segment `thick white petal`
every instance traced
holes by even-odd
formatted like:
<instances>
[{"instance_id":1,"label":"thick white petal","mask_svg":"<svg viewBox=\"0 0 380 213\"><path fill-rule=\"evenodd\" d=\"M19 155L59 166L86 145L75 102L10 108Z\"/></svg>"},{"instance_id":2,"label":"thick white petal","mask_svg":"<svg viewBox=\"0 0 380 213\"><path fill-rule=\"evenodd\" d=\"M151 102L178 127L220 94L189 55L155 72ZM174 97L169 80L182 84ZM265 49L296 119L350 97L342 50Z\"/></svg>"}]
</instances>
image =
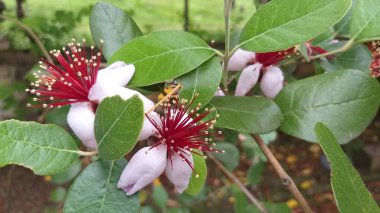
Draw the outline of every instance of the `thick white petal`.
<instances>
[{"instance_id":1,"label":"thick white petal","mask_svg":"<svg viewBox=\"0 0 380 213\"><path fill-rule=\"evenodd\" d=\"M67 120L70 127L76 135L82 142L82 143L88 147L96 149L97 145L94 132L94 125L95 115L89 103L87 102L80 102L82 103L78 103L72 104L69 112L67 116Z\"/></svg>"},{"instance_id":2,"label":"thick white petal","mask_svg":"<svg viewBox=\"0 0 380 213\"><path fill-rule=\"evenodd\" d=\"M283 83L284 77L282 72L280 68L273 66L269 67L268 67L261 80L260 87L265 96L271 99L275 98L279 92L280 92L283 87Z\"/></svg>"},{"instance_id":3,"label":"thick white petal","mask_svg":"<svg viewBox=\"0 0 380 213\"><path fill-rule=\"evenodd\" d=\"M235 92L235 96L245 96L256 84L260 74L260 71L262 67L262 65L258 63L256 63L245 68L242 72L238 81L237 86Z\"/></svg>"},{"instance_id":4,"label":"thick white petal","mask_svg":"<svg viewBox=\"0 0 380 213\"><path fill-rule=\"evenodd\" d=\"M166 166L165 171L167 178L174 184L176 192L181 193L187 189L191 176L192 172L193 172L191 168L180 156L176 152L173 156L172 161L168 160ZM185 155L186 159L190 161L193 165L193 160L192 156L188 151L188 155Z\"/></svg>"},{"instance_id":5,"label":"thick white petal","mask_svg":"<svg viewBox=\"0 0 380 213\"><path fill-rule=\"evenodd\" d=\"M121 61L117 61L112 64L106 68L99 71L97 77L97 81L101 84L107 84L117 86L123 86L127 85L127 84L133 76L135 71L135 68L133 64L127 64Z\"/></svg>"},{"instance_id":6,"label":"thick white petal","mask_svg":"<svg viewBox=\"0 0 380 213\"><path fill-rule=\"evenodd\" d=\"M96 101L100 103L104 98L113 96L117 95L121 96L124 100L131 98L132 96L137 94L144 104L144 110L147 111L154 106L154 103L150 100L140 93L134 90L119 86L113 86L106 84L102 84L98 81L91 89L89 93L89 99L93 101Z\"/></svg>"},{"instance_id":7,"label":"thick white petal","mask_svg":"<svg viewBox=\"0 0 380 213\"><path fill-rule=\"evenodd\" d=\"M156 147L151 149L151 147L146 147L141 149L135 154L127 165L122 173L117 185L117 187L124 190L127 195L131 195L135 193L146 186L162 174L166 166L167 159L166 158L166 153L167 153L165 145L160 145Z\"/></svg>"},{"instance_id":8,"label":"thick white petal","mask_svg":"<svg viewBox=\"0 0 380 213\"><path fill-rule=\"evenodd\" d=\"M148 138L155 133L156 129L153 125L148 119L145 115L143 126L139 136L139 141L144 140ZM150 112L149 115L150 119L151 119L157 123L155 124L161 125L161 122L158 114L154 112Z\"/></svg>"},{"instance_id":9,"label":"thick white petal","mask_svg":"<svg viewBox=\"0 0 380 213\"><path fill-rule=\"evenodd\" d=\"M255 58L255 53L253 52L247 51L240 49L238 49L231 57L229 60L228 67L227 69L230 71L240 71L244 69L248 64L248 63L253 61Z\"/></svg>"}]
</instances>

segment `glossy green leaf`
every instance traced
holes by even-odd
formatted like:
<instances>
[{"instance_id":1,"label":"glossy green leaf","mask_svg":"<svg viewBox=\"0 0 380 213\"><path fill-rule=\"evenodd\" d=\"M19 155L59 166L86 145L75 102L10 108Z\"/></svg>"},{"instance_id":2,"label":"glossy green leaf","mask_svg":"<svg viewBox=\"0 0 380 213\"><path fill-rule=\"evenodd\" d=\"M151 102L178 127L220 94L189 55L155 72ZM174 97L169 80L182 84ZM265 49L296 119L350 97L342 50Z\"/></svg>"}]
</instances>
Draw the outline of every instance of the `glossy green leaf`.
<instances>
[{"instance_id":1,"label":"glossy green leaf","mask_svg":"<svg viewBox=\"0 0 380 213\"><path fill-rule=\"evenodd\" d=\"M280 129L287 134L312 142L317 142L313 130L316 123L319 122L327 123L340 143L346 143L363 132L375 116L379 106L380 94L380 90L377 80L360 71L354 70L341 70L315 76L300 80L285 87L275 100L280 107L284 115L284 119L281 125Z\"/></svg>"},{"instance_id":2,"label":"glossy green leaf","mask_svg":"<svg viewBox=\"0 0 380 213\"><path fill-rule=\"evenodd\" d=\"M258 134L271 132L280 126L280 124L282 117L281 112L278 106L271 100L261 97L248 97L226 96L221 97L215 97L211 102L216 108L219 115L220 115L216 122L215 126L222 128L226 128L244 132L256 133Z\"/></svg>"},{"instance_id":3,"label":"glossy green leaf","mask_svg":"<svg viewBox=\"0 0 380 213\"><path fill-rule=\"evenodd\" d=\"M124 101L120 96L109 97L103 100L97 109L95 120L95 134L97 141L100 156L106 159L119 159L133 149L138 139L143 124L144 116L143 103L137 95L134 96Z\"/></svg>"},{"instance_id":4,"label":"glossy green leaf","mask_svg":"<svg viewBox=\"0 0 380 213\"><path fill-rule=\"evenodd\" d=\"M216 149L218 150L225 151L225 153L215 153L214 156L223 163L228 170L232 171L238 166L240 158L240 154L238 149L233 144L225 142L217 142L215 148Z\"/></svg>"},{"instance_id":5,"label":"glossy green leaf","mask_svg":"<svg viewBox=\"0 0 380 213\"><path fill-rule=\"evenodd\" d=\"M92 11L90 18L90 27L93 39L99 48L103 44L103 52L104 56L108 59L124 44L137 37L142 35L141 31L132 18L125 12L121 9L117 7L112 4L105 2L97 2ZM103 39L104 44L99 43Z\"/></svg>"},{"instance_id":6,"label":"glossy green leaf","mask_svg":"<svg viewBox=\"0 0 380 213\"><path fill-rule=\"evenodd\" d=\"M79 175L70 188L64 206L64 213L69 213L73 212L78 213L96 212L101 213L133 213L138 212L140 206L138 194L131 196L126 196L125 193L117 188L117 183L124 168L127 163L125 159L122 159L117 161L105 161L101 160L92 163Z\"/></svg>"},{"instance_id":7,"label":"glossy green leaf","mask_svg":"<svg viewBox=\"0 0 380 213\"><path fill-rule=\"evenodd\" d=\"M355 4L352 8L352 14L350 24L350 34L351 38L362 41L367 41L371 40L380 39L380 30L379 26L380 18L380 2L377 0L354 0Z\"/></svg>"},{"instance_id":8,"label":"glossy green leaf","mask_svg":"<svg viewBox=\"0 0 380 213\"><path fill-rule=\"evenodd\" d=\"M185 192L188 194L193 195L197 195L202 189L205 183L207 175L207 168L205 160L202 156L195 154L192 153L192 154L194 165L195 172L192 173L188 187ZM198 178L197 176L198 173Z\"/></svg>"},{"instance_id":9,"label":"glossy green leaf","mask_svg":"<svg viewBox=\"0 0 380 213\"><path fill-rule=\"evenodd\" d=\"M0 121L0 167L11 164L17 164L28 168L38 175L51 175L62 171L66 169L78 159L77 149L74 139L63 129L55 125L44 125L32 122L22 122L15 120Z\"/></svg>"},{"instance_id":10,"label":"glossy green leaf","mask_svg":"<svg viewBox=\"0 0 380 213\"><path fill-rule=\"evenodd\" d=\"M190 100L194 97L195 93L199 94L196 100L197 103L202 103L202 106L205 106L213 97L219 86L222 76L222 71L220 61L218 57L214 57L209 60L194 70L176 79L180 83L182 83L182 87L180 93L180 97L185 99Z\"/></svg>"},{"instance_id":11,"label":"glossy green leaf","mask_svg":"<svg viewBox=\"0 0 380 213\"><path fill-rule=\"evenodd\" d=\"M273 0L267 4L253 15L243 29L241 34L240 41L243 49L259 52L265 52L285 49L290 47L307 41L328 30L344 16L350 7L352 0Z\"/></svg>"},{"instance_id":12,"label":"glossy green leaf","mask_svg":"<svg viewBox=\"0 0 380 213\"><path fill-rule=\"evenodd\" d=\"M371 194L365 186L359 174L352 165L350 161L341 148L335 137L326 125L322 123L317 123L315 127L315 132L317 139L321 146L331 166L331 184L339 211L345 213L378 213L380 210L376 202L373 198Z\"/></svg>"},{"instance_id":13,"label":"glossy green leaf","mask_svg":"<svg viewBox=\"0 0 380 213\"><path fill-rule=\"evenodd\" d=\"M129 85L138 86L142 86L149 85L165 81L166 80L175 78L193 70L209 59L214 55L214 50L209 47L205 42L198 37L190 33L178 31L162 31L160 32L155 32L148 35L137 38L126 44L112 56L109 63L121 60L129 64L134 64L135 68L136 68L135 73Z\"/></svg>"},{"instance_id":14,"label":"glossy green leaf","mask_svg":"<svg viewBox=\"0 0 380 213\"><path fill-rule=\"evenodd\" d=\"M321 61L321 66L327 71L331 72L332 71L344 69L356 69L364 72L368 74L370 73L369 67L370 67L372 60L372 56L367 47L363 45L359 44L345 52L335 57L334 57L332 61L328 61L327 59L323 59L322 63Z\"/></svg>"}]
</instances>

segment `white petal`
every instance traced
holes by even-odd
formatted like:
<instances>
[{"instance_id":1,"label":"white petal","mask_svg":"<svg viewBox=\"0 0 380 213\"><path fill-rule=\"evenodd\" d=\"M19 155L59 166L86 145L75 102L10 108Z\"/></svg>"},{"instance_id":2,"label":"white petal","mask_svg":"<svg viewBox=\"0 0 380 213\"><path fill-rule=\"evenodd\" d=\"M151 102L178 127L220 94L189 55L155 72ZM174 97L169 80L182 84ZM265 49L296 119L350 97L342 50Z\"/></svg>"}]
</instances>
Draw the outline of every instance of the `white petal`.
<instances>
[{"instance_id":1,"label":"white petal","mask_svg":"<svg viewBox=\"0 0 380 213\"><path fill-rule=\"evenodd\" d=\"M237 86L235 92L235 96L245 96L255 85L256 84L260 74L260 71L262 67L262 65L258 63L253 64L245 68L242 72L238 81Z\"/></svg>"},{"instance_id":2,"label":"white petal","mask_svg":"<svg viewBox=\"0 0 380 213\"><path fill-rule=\"evenodd\" d=\"M91 89L89 93L89 99L93 101L97 101L100 103L104 98L113 96L117 95L121 96L124 100L131 98L132 96L137 94L144 104L144 111L147 111L154 106L154 103L150 100L140 93L134 90L119 86L113 86L105 84L101 84L100 82L97 82Z\"/></svg>"},{"instance_id":3,"label":"white petal","mask_svg":"<svg viewBox=\"0 0 380 213\"><path fill-rule=\"evenodd\" d=\"M228 67L227 69L230 71L240 71L244 69L248 64L249 62L253 62L253 61L255 58L255 53L253 52L247 51L240 49L238 49L231 57L229 60Z\"/></svg>"},{"instance_id":4,"label":"white petal","mask_svg":"<svg viewBox=\"0 0 380 213\"><path fill-rule=\"evenodd\" d=\"M112 64L106 68L99 71L97 77L97 81L101 84L108 84L116 86L123 86L127 85L127 84L133 76L135 71L135 68L133 64L127 64L121 61L117 61Z\"/></svg>"},{"instance_id":5,"label":"white petal","mask_svg":"<svg viewBox=\"0 0 380 213\"><path fill-rule=\"evenodd\" d=\"M96 149L97 145L94 133L94 125L95 115L93 111L93 110L88 102L80 102L82 103L78 103L72 104L69 112L67 116L67 120L70 127L76 135L82 142L82 143L88 147Z\"/></svg>"},{"instance_id":6,"label":"white petal","mask_svg":"<svg viewBox=\"0 0 380 213\"><path fill-rule=\"evenodd\" d=\"M271 99L275 98L279 92L280 92L283 87L283 83L284 77L282 72L280 68L273 66L269 67L268 67L261 80L260 87L265 96Z\"/></svg>"},{"instance_id":7,"label":"white petal","mask_svg":"<svg viewBox=\"0 0 380 213\"><path fill-rule=\"evenodd\" d=\"M186 161L181 158L178 153L174 153L172 160L168 159L165 171L167 178L174 184L176 192L181 193L187 189L193 170L191 168L186 162ZM192 165L194 165L192 156L188 151L186 156L185 154L186 159L190 161Z\"/></svg>"},{"instance_id":8,"label":"white petal","mask_svg":"<svg viewBox=\"0 0 380 213\"><path fill-rule=\"evenodd\" d=\"M148 138L155 133L156 128L153 125L148 119L145 115L143 126L138 139L139 141L144 140ZM150 112L149 115L150 119L151 119L156 122L156 124L160 125L161 123L160 119L158 114L154 112Z\"/></svg>"},{"instance_id":9,"label":"white petal","mask_svg":"<svg viewBox=\"0 0 380 213\"><path fill-rule=\"evenodd\" d=\"M135 193L146 186L162 174L166 166L167 159L166 158L166 153L167 153L165 145L160 145L156 147L151 149L151 147L146 147L141 149L135 154L127 165L122 173L117 185L117 187L124 190L127 195L131 195Z\"/></svg>"},{"instance_id":10,"label":"white petal","mask_svg":"<svg viewBox=\"0 0 380 213\"><path fill-rule=\"evenodd\" d=\"M214 96L225 96L225 95L222 89L219 87L218 89L214 94Z\"/></svg>"}]
</instances>

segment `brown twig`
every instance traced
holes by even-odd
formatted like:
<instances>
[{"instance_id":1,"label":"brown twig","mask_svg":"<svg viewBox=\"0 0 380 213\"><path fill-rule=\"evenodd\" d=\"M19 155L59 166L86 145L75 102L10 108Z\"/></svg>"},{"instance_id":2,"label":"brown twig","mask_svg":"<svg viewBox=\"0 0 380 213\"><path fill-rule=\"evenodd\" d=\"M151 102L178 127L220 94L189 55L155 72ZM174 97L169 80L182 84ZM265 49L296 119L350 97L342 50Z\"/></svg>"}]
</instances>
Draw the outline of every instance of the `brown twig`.
<instances>
[{"instance_id":1,"label":"brown twig","mask_svg":"<svg viewBox=\"0 0 380 213\"><path fill-rule=\"evenodd\" d=\"M265 208L258 200L246 187L236 176L227 169L224 166L224 165L211 154L207 154L208 158L212 160L223 172L226 175L237 185L248 198L259 210L260 212L264 213L268 213L268 212Z\"/></svg>"},{"instance_id":2,"label":"brown twig","mask_svg":"<svg viewBox=\"0 0 380 213\"><path fill-rule=\"evenodd\" d=\"M283 185L287 187L287 188L293 195L299 204L303 211L307 213L312 213L313 211L312 210L299 190L292 179L291 178L282 167L268 147L263 141L261 137L259 135L253 134L252 135L256 142L267 158L268 160L275 170L277 174L280 178Z\"/></svg>"},{"instance_id":3,"label":"brown twig","mask_svg":"<svg viewBox=\"0 0 380 213\"><path fill-rule=\"evenodd\" d=\"M39 48L43 53L46 59L51 63L53 63L53 61L47 50L42 43L39 38L33 31L32 29L20 21L16 19L11 18L4 15L0 14L0 19L8 20L19 26L21 28L26 31L35 42Z\"/></svg>"}]
</instances>

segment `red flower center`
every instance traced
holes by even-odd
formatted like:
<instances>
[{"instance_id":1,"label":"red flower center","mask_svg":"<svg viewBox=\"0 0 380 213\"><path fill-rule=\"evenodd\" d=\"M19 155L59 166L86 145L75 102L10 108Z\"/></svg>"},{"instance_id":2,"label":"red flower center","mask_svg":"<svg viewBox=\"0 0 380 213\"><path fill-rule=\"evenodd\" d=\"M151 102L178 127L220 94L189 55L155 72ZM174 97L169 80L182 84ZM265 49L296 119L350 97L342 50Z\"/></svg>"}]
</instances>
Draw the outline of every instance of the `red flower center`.
<instances>
[{"instance_id":1,"label":"red flower center","mask_svg":"<svg viewBox=\"0 0 380 213\"><path fill-rule=\"evenodd\" d=\"M210 146L215 146L210 136L217 134L221 134L221 131L215 132L211 132L208 130L212 129L218 115L216 115L206 121L202 121L207 115L216 110L205 108L203 112L199 112L201 104L198 104L194 109L190 109L194 102L197 95L193 98L188 105L185 99L179 100L178 98L174 98L171 102L167 102L163 104L163 116L160 117L160 125L146 114L146 116L154 126L156 128L156 132L158 136L158 141L151 148L155 147L161 144L165 144L167 148L167 158L172 162L173 155L176 153L194 170L194 166L188 159L189 153L193 153L205 157L201 151L216 152L222 152L213 148Z\"/></svg>"},{"instance_id":2,"label":"red flower center","mask_svg":"<svg viewBox=\"0 0 380 213\"><path fill-rule=\"evenodd\" d=\"M376 77L380 77L380 41L373 41L367 44L369 50L370 50L373 57L372 64L371 62L370 68L371 72L371 76Z\"/></svg>"},{"instance_id":3,"label":"red flower center","mask_svg":"<svg viewBox=\"0 0 380 213\"><path fill-rule=\"evenodd\" d=\"M86 44L84 39L82 45L74 40L68 44L68 50L63 46L62 51L58 50L52 50L50 53L55 57L59 64L59 67L51 63L44 59L39 62L42 70L40 70L34 74L37 80L31 83L32 89L27 89L25 90L36 97L32 98L34 102L40 102L37 104L27 104L28 107L58 107L79 102L85 102L89 101L88 96L90 89L96 82L101 56L101 50L95 54L94 50L94 46L91 46L91 54L89 59L87 58L86 49Z\"/></svg>"}]
</instances>

